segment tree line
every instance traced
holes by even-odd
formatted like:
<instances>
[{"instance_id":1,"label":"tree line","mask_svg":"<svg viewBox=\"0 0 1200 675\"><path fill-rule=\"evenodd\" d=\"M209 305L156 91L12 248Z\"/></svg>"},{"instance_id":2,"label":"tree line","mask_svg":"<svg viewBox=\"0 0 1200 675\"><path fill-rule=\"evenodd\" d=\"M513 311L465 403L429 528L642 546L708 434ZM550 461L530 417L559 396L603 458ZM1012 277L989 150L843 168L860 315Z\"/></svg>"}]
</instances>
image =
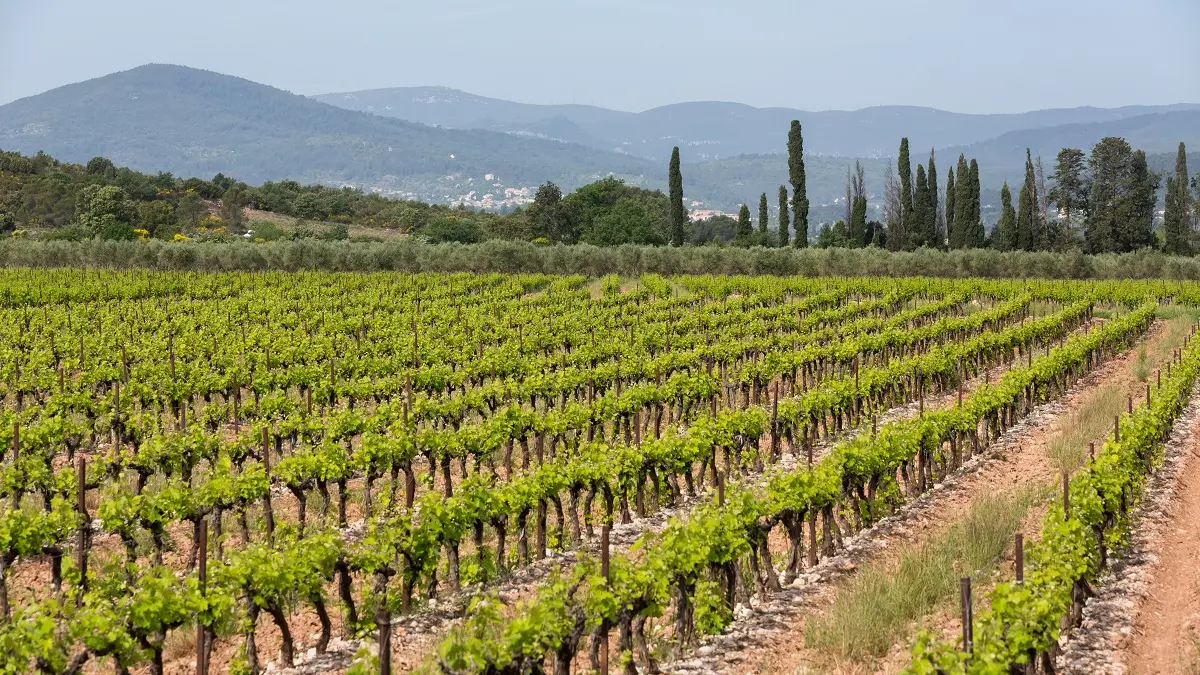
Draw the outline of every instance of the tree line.
<instances>
[{"instance_id":1,"label":"tree line","mask_svg":"<svg viewBox=\"0 0 1200 675\"><path fill-rule=\"evenodd\" d=\"M1024 175L1014 207L1012 190L1006 181L1000 189L1000 219L988 233L981 217L981 191L977 161L960 155L956 166L947 170L944 196L939 199L935 154L931 149L927 167L918 163L914 181L907 138L901 140L895 175L889 166L884 173L883 222L866 224L857 204L862 185L861 164L847 176L845 219L821 228L817 246L853 248L874 245L897 251L912 251L924 247L939 249L993 248L1002 251L1058 251L1081 250L1087 253L1123 253L1151 247L1173 255L1190 255L1200 249L1195 222L1200 189L1195 177L1189 178L1185 144L1179 143L1174 174L1166 179L1165 206L1161 226L1156 228L1156 210L1162 177L1148 167L1145 151L1134 149L1123 138L1105 137L1087 153L1077 148L1063 148L1058 154L1048 188L1041 160L1027 149Z\"/></svg>"},{"instance_id":2,"label":"tree line","mask_svg":"<svg viewBox=\"0 0 1200 675\"><path fill-rule=\"evenodd\" d=\"M96 156L84 166L61 162L41 153L30 157L0 151L0 232L32 230L42 239L130 239L139 238L225 240L247 234L256 239L347 239L347 226L402 231L432 242L475 243L490 239L604 246L711 244L753 247L881 248L898 251L992 248L1001 251L1083 251L1089 253L1119 253L1151 248L1183 256L1200 250L1196 229L1197 180L1188 174L1185 145L1179 144L1175 172L1166 177L1161 228L1156 213L1162 177L1148 167L1145 154L1120 138L1103 138L1088 153L1073 147L1058 152L1048 186L1041 159L1027 150L1024 176L1013 204L1013 190L1006 181L1000 191L999 219L989 231L984 225L978 162L960 155L940 185L934 150L913 172L908 138L901 139L895 169L885 168L883 195L869 195L861 162L847 170L843 217L811 234L801 123L793 120L786 136L788 183L779 186L773 210L767 191L759 195L756 215L743 203L736 217L724 215L698 220L689 218L677 147L668 165L668 193L640 188L606 177L566 194L552 182L539 187L530 205L504 214L392 198L347 187L305 186L287 179L254 187L220 173L208 180L137 172ZM271 222L248 222L247 209L276 213L300 221L287 230Z\"/></svg>"}]
</instances>

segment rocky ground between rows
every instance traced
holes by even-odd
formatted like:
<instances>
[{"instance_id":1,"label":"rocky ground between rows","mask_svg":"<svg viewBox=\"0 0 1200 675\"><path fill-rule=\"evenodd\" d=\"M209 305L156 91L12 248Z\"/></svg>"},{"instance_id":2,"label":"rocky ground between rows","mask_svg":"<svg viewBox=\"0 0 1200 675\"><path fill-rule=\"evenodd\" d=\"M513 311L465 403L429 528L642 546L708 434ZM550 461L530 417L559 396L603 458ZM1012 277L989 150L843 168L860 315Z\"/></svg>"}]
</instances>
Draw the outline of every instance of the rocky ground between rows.
<instances>
[{"instance_id":1,"label":"rocky ground between rows","mask_svg":"<svg viewBox=\"0 0 1200 675\"><path fill-rule=\"evenodd\" d=\"M1181 479L1192 464L1200 460L1195 454L1200 435L1200 383L1193 389L1191 400L1176 424L1165 447L1162 465L1151 474L1141 501L1134 511L1132 530L1128 545L1110 554L1109 567L1097 582L1098 595L1086 602L1081 626L1060 640L1062 652L1057 660L1058 671L1074 675L1123 675L1130 672L1126 654L1135 636L1135 624L1151 590L1165 548L1172 540L1170 530L1175 527L1181 500ZM1175 593L1190 593L1193 589L1174 589ZM1184 523L1182 527L1194 527L1194 523Z\"/></svg>"}]
</instances>

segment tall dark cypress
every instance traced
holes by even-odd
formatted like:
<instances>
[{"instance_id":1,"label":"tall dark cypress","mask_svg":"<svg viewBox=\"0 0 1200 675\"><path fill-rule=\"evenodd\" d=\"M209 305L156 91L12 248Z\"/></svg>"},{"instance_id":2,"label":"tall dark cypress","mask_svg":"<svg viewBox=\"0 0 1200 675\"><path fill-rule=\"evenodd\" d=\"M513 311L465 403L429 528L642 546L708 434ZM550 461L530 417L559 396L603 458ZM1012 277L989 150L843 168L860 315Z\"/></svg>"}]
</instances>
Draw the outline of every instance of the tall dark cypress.
<instances>
[{"instance_id":1,"label":"tall dark cypress","mask_svg":"<svg viewBox=\"0 0 1200 675\"><path fill-rule=\"evenodd\" d=\"M913 217L914 206L913 197L912 172L909 153L909 140L905 137L901 141L897 166L900 184L900 233L898 233L905 248L911 249L914 238L909 232L916 226Z\"/></svg>"},{"instance_id":2,"label":"tall dark cypress","mask_svg":"<svg viewBox=\"0 0 1200 675\"><path fill-rule=\"evenodd\" d=\"M779 247L786 247L789 243L789 224L790 226L788 195L787 187L781 184L779 187L778 207L779 211Z\"/></svg>"},{"instance_id":3,"label":"tall dark cypress","mask_svg":"<svg viewBox=\"0 0 1200 675\"><path fill-rule=\"evenodd\" d=\"M985 230L982 222L981 207L981 192L978 165L976 160L972 158L969 165L970 199L970 215L967 226L967 239L969 247L982 247L985 242Z\"/></svg>"},{"instance_id":4,"label":"tall dark cypress","mask_svg":"<svg viewBox=\"0 0 1200 675\"><path fill-rule=\"evenodd\" d=\"M684 242L685 235L686 211L683 201L683 185L680 164L680 157L679 148L675 147L672 152L669 167L669 182L670 222L671 230L670 235L671 243L680 247Z\"/></svg>"},{"instance_id":5,"label":"tall dark cypress","mask_svg":"<svg viewBox=\"0 0 1200 675\"><path fill-rule=\"evenodd\" d=\"M931 234L928 230L928 216L930 203L927 177L923 165L918 164L916 174L913 207L913 216L909 221L909 226L906 230L907 242L906 248L914 250L921 247L930 245Z\"/></svg>"},{"instance_id":6,"label":"tall dark cypress","mask_svg":"<svg viewBox=\"0 0 1200 675\"><path fill-rule=\"evenodd\" d=\"M964 155L960 154L957 165L955 206L955 228L959 233L959 237L963 248L977 248L980 244L971 241L971 225L970 220L973 207L968 163Z\"/></svg>"},{"instance_id":7,"label":"tall dark cypress","mask_svg":"<svg viewBox=\"0 0 1200 675\"><path fill-rule=\"evenodd\" d=\"M1035 243L1033 239L1034 235L1033 230L1034 206L1032 200L1032 195L1028 182L1024 182L1019 193L1017 212L1017 218L1013 246L1013 250L1034 250Z\"/></svg>"},{"instance_id":8,"label":"tall dark cypress","mask_svg":"<svg viewBox=\"0 0 1200 675\"><path fill-rule=\"evenodd\" d=\"M945 221L949 243L949 247L953 249L964 248L962 232L956 227L954 218L956 193L954 168L952 166L948 171L946 187L945 207L944 211L945 215Z\"/></svg>"},{"instance_id":9,"label":"tall dark cypress","mask_svg":"<svg viewBox=\"0 0 1200 675\"><path fill-rule=\"evenodd\" d=\"M753 235L753 227L749 207L745 204L741 204L739 211L735 241L743 246L748 246Z\"/></svg>"},{"instance_id":10,"label":"tall dark cypress","mask_svg":"<svg viewBox=\"0 0 1200 675\"><path fill-rule=\"evenodd\" d=\"M761 239L762 245L771 245L767 238L767 232L769 220L769 213L767 196L765 192L761 194L758 209L758 229Z\"/></svg>"},{"instance_id":11,"label":"tall dark cypress","mask_svg":"<svg viewBox=\"0 0 1200 675\"><path fill-rule=\"evenodd\" d=\"M798 120L792 120L787 143L788 151L789 179L793 187L793 198L792 202L794 213L793 223L795 230L794 245L799 248L808 247L808 225L809 203L806 192L806 176L803 155L803 142L801 125Z\"/></svg>"},{"instance_id":12,"label":"tall dark cypress","mask_svg":"<svg viewBox=\"0 0 1200 675\"><path fill-rule=\"evenodd\" d=\"M1041 213L1035 170L1030 150L1027 147L1027 155L1024 190L1028 193L1030 211L1027 225L1028 229L1028 244L1021 247L1025 250L1044 250L1050 248L1050 243L1048 233L1042 224ZM1020 222L1020 210L1018 219Z\"/></svg>"},{"instance_id":13,"label":"tall dark cypress","mask_svg":"<svg viewBox=\"0 0 1200 675\"><path fill-rule=\"evenodd\" d=\"M935 153L932 148L930 152L927 178L929 195L929 210L927 216L930 222L926 229L931 233L931 240L930 245L936 248L944 248L946 236L944 223L940 216L940 204L937 181L937 174L935 160Z\"/></svg>"},{"instance_id":14,"label":"tall dark cypress","mask_svg":"<svg viewBox=\"0 0 1200 675\"><path fill-rule=\"evenodd\" d=\"M1185 145L1182 141L1178 147L1174 176L1168 177L1166 195L1166 209L1164 215L1164 252L1176 255L1190 255L1192 251L1191 200Z\"/></svg>"},{"instance_id":15,"label":"tall dark cypress","mask_svg":"<svg viewBox=\"0 0 1200 675\"><path fill-rule=\"evenodd\" d=\"M1011 192L1006 180L1003 185L1001 191L1001 215L993 234L993 247L1003 251L1014 250L1016 238L1017 217L1012 204Z\"/></svg>"},{"instance_id":16,"label":"tall dark cypress","mask_svg":"<svg viewBox=\"0 0 1200 675\"><path fill-rule=\"evenodd\" d=\"M1153 230L1154 214L1157 203L1157 192L1161 177L1149 169L1144 150L1134 150L1128 180L1129 189L1125 197L1125 204L1122 210L1122 236L1125 248L1123 250L1134 251L1151 246L1156 242Z\"/></svg>"}]
</instances>

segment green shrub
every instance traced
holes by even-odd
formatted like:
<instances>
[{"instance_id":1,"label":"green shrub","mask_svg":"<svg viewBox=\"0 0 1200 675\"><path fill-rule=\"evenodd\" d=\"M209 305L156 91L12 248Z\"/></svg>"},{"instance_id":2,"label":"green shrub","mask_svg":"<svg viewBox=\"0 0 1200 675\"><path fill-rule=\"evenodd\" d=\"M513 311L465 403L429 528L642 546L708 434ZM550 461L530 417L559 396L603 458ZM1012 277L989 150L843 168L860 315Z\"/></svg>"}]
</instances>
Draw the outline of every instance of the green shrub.
<instances>
[{"instance_id":1,"label":"green shrub","mask_svg":"<svg viewBox=\"0 0 1200 675\"><path fill-rule=\"evenodd\" d=\"M466 244L478 243L484 240L485 236L478 224L473 221L452 218L434 221L421 230L420 234L432 243L441 243L454 242Z\"/></svg>"},{"instance_id":2,"label":"green shrub","mask_svg":"<svg viewBox=\"0 0 1200 675\"><path fill-rule=\"evenodd\" d=\"M266 242L291 239L291 235L285 230L272 221L253 221L248 225L248 229L252 234L252 239L261 239Z\"/></svg>"}]
</instances>

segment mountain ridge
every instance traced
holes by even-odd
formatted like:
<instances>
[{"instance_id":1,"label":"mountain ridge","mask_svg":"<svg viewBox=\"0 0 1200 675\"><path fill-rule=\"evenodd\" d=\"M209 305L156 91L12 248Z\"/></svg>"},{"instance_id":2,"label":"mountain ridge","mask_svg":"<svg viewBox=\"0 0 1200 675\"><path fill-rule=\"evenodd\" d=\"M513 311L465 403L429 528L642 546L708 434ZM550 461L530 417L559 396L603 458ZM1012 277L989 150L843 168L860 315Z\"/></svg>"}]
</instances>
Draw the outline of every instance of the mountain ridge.
<instances>
[{"instance_id":1,"label":"mountain ridge","mask_svg":"<svg viewBox=\"0 0 1200 675\"><path fill-rule=\"evenodd\" d=\"M58 88L0 106L0 148L32 153L42 150L65 161L84 162L97 154L136 169L207 177L219 172L253 183L285 179L358 187L404 198L488 208L485 195L518 203L545 181L557 182L565 191L611 174L644 188L666 189L666 161L646 158L658 151L637 139L613 143L606 130L640 115L572 104L564 107L584 117L564 115L512 122L506 101L460 110L461 118L478 120L489 129L444 128L336 106L240 78L179 66L153 64ZM760 109L745 105L690 103L653 109L647 123L659 148L679 144L684 152L685 195L701 209L732 211L766 191L771 202L779 185L788 182L784 145L792 110L766 109L778 118L763 127ZM1174 150L1179 140L1200 148L1200 107L1182 103L1184 110L1133 117L1142 107L1126 107L1119 114L1105 108L1087 115L1127 115L1115 121L1088 122L1075 127L1019 130L939 151L941 181L960 149L979 160L984 190L997 190L1005 179L1012 184L1023 177L1024 146L1043 156L1049 174L1061 140L1086 150L1101 136L1119 130L1154 157ZM822 153L821 117L804 123L809 197L814 206L814 222L838 216L846 171L855 157ZM908 135L914 148L913 165L924 161L928 146L918 133L888 131L896 110L904 109L939 123L945 113L932 108L879 106L865 110L855 123L881 140L878 154L863 154L869 191L878 195L884 165L892 164L900 136ZM763 152L705 153L708 146L696 138L714 112L730 140L762 138ZM450 101L457 90L441 89L417 92ZM694 106L709 112L695 119L683 119Z\"/></svg>"},{"instance_id":2,"label":"mountain ridge","mask_svg":"<svg viewBox=\"0 0 1200 675\"><path fill-rule=\"evenodd\" d=\"M894 155L900 137L909 137L913 147L947 148L973 144L1015 131L1067 124L1108 122L1151 113L1200 109L1200 104L1181 103L1158 106L1144 106L1055 108L1019 113L976 114L951 112L924 106L877 105L855 110L811 111L778 106L756 107L737 102L707 101L679 102L634 113L578 104L529 104L481 96L445 87L397 87L319 95L312 98L341 107L441 126L511 131L554 117L564 117L578 126L593 140L590 145L601 150L618 148L653 161L664 161L673 146L679 144L684 160L700 161L745 154L759 154L782 151L789 121L800 118L805 128L806 152L816 155L855 157L884 157ZM437 92L438 104L427 103L429 92Z\"/></svg>"}]
</instances>

